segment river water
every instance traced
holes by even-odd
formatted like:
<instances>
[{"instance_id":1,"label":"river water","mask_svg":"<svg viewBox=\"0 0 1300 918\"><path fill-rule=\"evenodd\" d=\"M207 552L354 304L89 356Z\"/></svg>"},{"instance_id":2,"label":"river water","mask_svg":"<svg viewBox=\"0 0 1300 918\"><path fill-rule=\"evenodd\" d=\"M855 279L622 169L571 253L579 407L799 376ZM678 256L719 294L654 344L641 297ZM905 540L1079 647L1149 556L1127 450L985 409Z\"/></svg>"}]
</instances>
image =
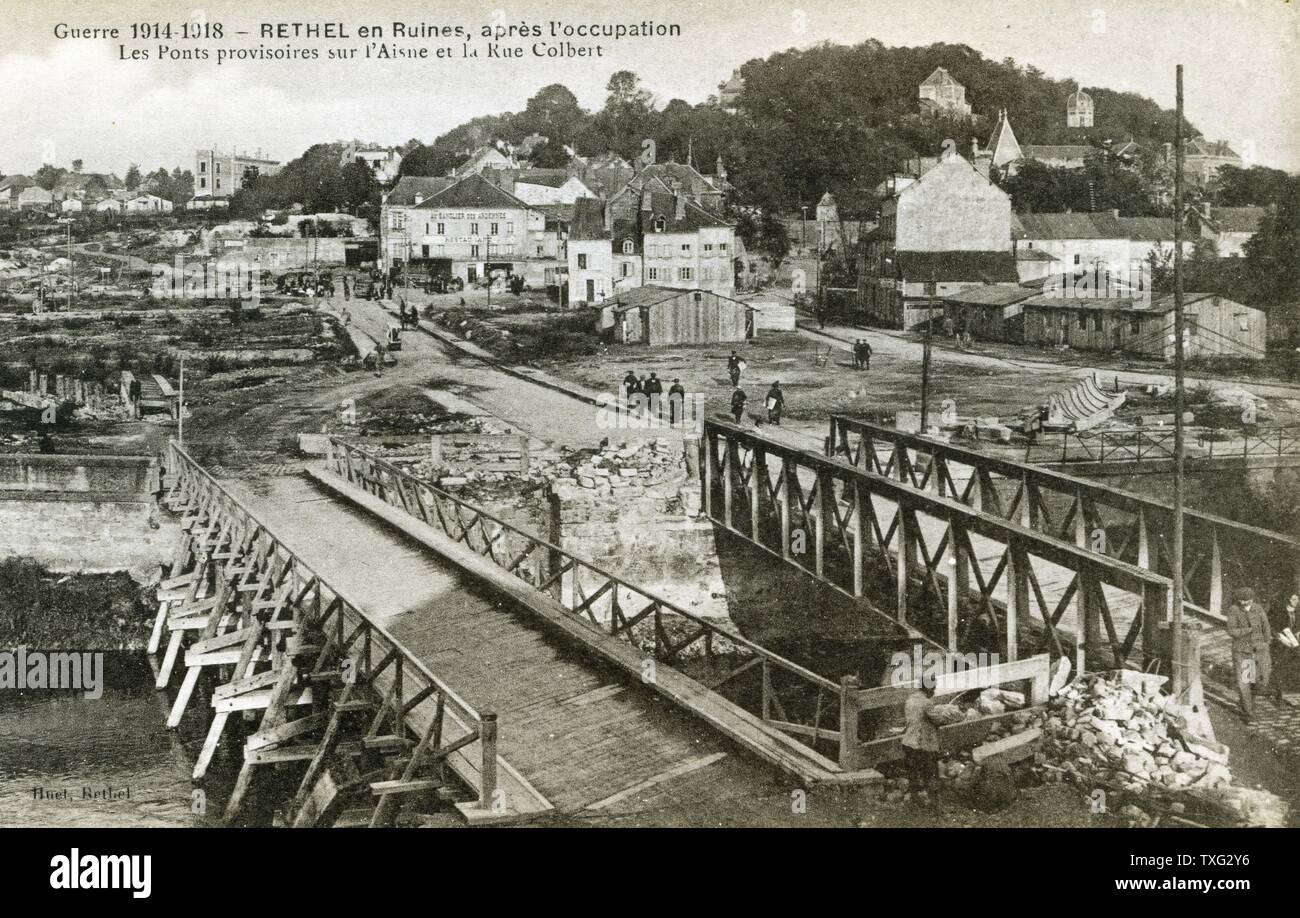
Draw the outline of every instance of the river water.
<instances>
[{"instance_id":1,"label":"river water","mask_svg":"<svg viewBox=\"0 0 1300 918\"><path fill-rule=\"evenodd\" d=\"M153 688L153 675L142 653L105 655L105 687L101 698L87 700L81 692L0 690L0 826L99 827L187 827L213 824L221 808L196 795L191 779L192 759L189 751L201 743L203 722L191 711L179 732L167 730L165 723L169 697Z\"/></svg>"}]
</instances>

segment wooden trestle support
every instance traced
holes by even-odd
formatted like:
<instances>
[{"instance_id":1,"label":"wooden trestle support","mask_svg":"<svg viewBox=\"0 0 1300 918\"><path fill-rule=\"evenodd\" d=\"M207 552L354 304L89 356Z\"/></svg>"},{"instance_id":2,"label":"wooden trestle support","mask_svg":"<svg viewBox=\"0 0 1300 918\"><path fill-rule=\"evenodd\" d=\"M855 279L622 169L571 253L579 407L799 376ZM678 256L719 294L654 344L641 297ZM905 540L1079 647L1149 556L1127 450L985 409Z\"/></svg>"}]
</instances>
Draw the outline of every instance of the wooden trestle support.
<instances>
[{"instance_id":1,"label":"wooden trestle support","mask_svg":"<svg viewBox=\"0 0 1300 918\"><path fill-rule=\"evenodd\" d=\"M330 825L359 798L374 803L370 826L395 825L404 802L453 795L448 764L459 763L458 773L476 774L475 800L456 807L472 821L490 821L506 809L497 785L496 715L474 711L349 600L316 575L173 442L169 451L166 506L183 517L168 574L158 592L159 607L148 648L153 655L166 645L156 684L166 689L180 663L185 670L168 719L169 728L179 725L205 672L218 682L211 694L212 719L192 776L197 782L205 778L233 714L257 723L243 744L243 761L222 818L228 824L238 819L260 766L302 762L306 769L283 821L296 826Z\"/></svg>"}]
</instances>

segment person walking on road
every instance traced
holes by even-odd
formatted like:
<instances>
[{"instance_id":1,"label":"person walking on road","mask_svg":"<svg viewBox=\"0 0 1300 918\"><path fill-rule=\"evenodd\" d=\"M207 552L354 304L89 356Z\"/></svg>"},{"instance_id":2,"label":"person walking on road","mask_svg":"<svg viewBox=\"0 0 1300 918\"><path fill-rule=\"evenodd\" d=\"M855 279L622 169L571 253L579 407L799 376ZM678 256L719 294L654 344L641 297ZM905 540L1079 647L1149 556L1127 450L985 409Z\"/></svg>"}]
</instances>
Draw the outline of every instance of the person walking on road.
<instances>
[{"instance_id":1,"label":"person walking on road","mask_svg":"<svg viewBox=\"0 0 1300 918\"><path fill-rule=\"evenodd\" d=\"M737 386L734 390L731 396L731 410L735 423L738 424L742 423L747 396L745 392Z\"/></svg>"},{"instance_id":2,"label":"person walking on road","mask_svg":"<svg viewBox=\"0 0 1300 918\"><path fill-rule=\"evenodd\" d=\"M1233 665L1243 720L1249 723L1255 714L1254 696L1259 693L1277 692L1272 683L1272 668L1271 651L1272 629L1265 610L1256 602L1253 589L1246 587L1236 590L1235 599L1227 614L1227 629L1232 639Z\"/></svg>"},{"instance_id":3,"label":"person walking on road","mask_svg":"<svg viewBox=\"0 0 1300 918\"><path fill-rule=\"evenodd\" d=\"M779 381L774 381L767 394L765 402L768 422L779 426L784 404L784 398Z\"/></svg>"},{"instance_id":4,"label":"person walking on road","mask_svg":"<svg viewBox=\"0 0 1300 918\"><path fill-rule=\"evenodd\" d=\"M734 349L728 359L728 372L731 383L734 387L738 386L744 362Z\"/></svg>"}]
</instances>

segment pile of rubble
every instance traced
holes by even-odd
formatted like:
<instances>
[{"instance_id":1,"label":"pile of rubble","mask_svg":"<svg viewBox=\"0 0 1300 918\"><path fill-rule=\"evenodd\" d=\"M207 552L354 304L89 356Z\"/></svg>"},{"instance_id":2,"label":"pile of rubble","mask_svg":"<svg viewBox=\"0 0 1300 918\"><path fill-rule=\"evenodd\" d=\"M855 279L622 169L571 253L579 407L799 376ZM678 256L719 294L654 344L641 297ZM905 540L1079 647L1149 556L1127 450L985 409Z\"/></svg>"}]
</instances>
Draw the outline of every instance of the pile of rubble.
<instances>
[{"instance_id":1,"label":"pile of rubble","mask_svg":"<svg viewBox=\"0 0 1300 918\"><path fill-rule=\"evenodd\" d=\"M1109 800L1105 811L1134 825L1149 826L1161 815L1212 825L1283 826L1288 816L1288 804L1268 791L1234 785L1226 747L1195 732L1188 710L1172 696L1160 693L1165 677L1125 671L1104 674L1089 674L1057 690L1045 708L1022 710L1023 698L1014 693L986 690L976 698L931 707L929 717L941 727L1006 711L1012 715L994 724L978 746L945 757L939 764L939 780L968 795L976 806L991 802L980 798L991 792L983 784L990 767L1017 764L1016 785L1070 784L1082 789L1091 800ZM910 801L915 794L907 777L889 779L883 787L885 801Z\"/></svg>"},{"instance_id":2,"label":"pile of rubble","mask_svg":"<svg viewBox=\"0 0 1300 918\"><path fill-rule=\"evenodd\" d=\"M558 484L568 484L610 495L617 489L636 489L657 483L680 472L681 464L672 445L663 438L645 441L623 442L616 447L605 441L598 450L562 451L560 460L550 470L550 477Z\"/></svg>"}]
</instances>

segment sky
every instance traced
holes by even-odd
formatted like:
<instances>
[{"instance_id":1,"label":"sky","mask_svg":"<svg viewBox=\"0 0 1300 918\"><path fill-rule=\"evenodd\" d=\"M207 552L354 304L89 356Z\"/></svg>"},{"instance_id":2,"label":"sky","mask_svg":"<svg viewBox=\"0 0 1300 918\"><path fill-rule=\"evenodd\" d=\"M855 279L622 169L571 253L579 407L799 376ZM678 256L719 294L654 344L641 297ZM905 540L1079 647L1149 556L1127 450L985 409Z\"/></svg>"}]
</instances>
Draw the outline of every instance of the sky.
<instances>
[{"instance_id":1,"label":"sky","mask_svg":"<svg viewBox=\"0 0 1300 918\"><path fill-rule=\"evenodd\" d=\"M80 157L86 170L124 173L128 165L193 168L194 150L212 146L292 159L313 143L355 139L392 146L413 138L428 141L473 116L518 109L546 83L563 82L589 109L602 106L610 73L632 69L662 105L674 98L701 103L739 65L752 58L829 41L850 45L873 37L889 46L963 42L992 59L1014 58L1057 78L1141 93L1172 109L1175 64L1184 63L1187 118L1212 139L1228 140L1248 161L1300 172L1300 4L1276 0L823 0L721 2L550 0L507 2L336 0L183 1L7 0L0 28L0 173L33 172L43 161L66 167ZM604 48L600 58L534 56L566 40L549 32L552 27L646 23L680 27L677 36L620 39L571 37L573 45ZM396 40L391 33L393 22L464 28L480 57L466 60L460 39ZM263 24L339 23L348 38L261 38ZM490 58L481 27L539 26L545 35L507 38L500 45L524 52L522 58ZM261 49L317 50L318 60L216 61L218 51ZM396 45L458 55L443 59L367 60L361 57L368 45ZM171 38L132 40L131 23L171 23ZM222 26L222 38L186 39L179 32L185 23ZM118 37L55 37L60 24L70 29L119 29ZM161 47L208 51L208 60L163 60ZM380 41L359 36L367 24L384 27ZM358 55L353 60L327 59L331 48ZM149 59L127 60L132 51L147 53ZM978 104L978 87L969 87L968 98Z\"/></svg>"}]
</instances>

